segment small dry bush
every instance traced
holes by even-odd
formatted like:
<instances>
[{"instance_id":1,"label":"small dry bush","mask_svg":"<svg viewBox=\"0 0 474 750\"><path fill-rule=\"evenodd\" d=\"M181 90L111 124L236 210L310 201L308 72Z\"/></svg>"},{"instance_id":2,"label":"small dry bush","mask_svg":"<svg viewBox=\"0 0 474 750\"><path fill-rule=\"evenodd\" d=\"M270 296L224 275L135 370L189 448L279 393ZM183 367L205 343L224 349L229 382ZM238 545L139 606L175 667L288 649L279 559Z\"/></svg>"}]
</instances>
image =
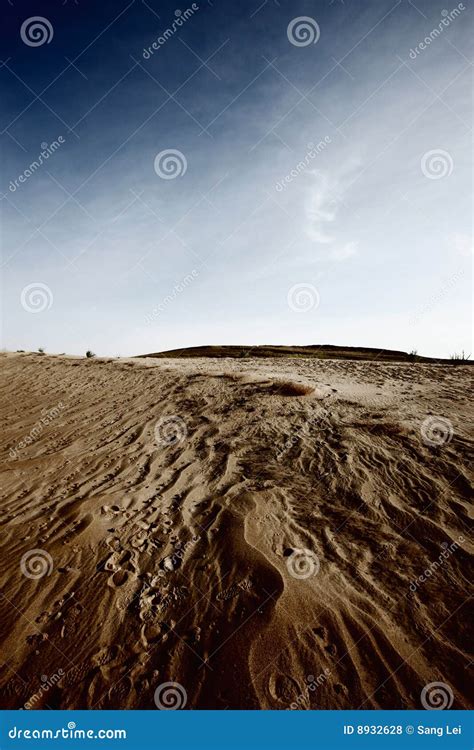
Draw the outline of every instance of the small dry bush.
<instances>
[{"instance_id":1,"label":"small dry bush","mask_svg":"<svg viewBox=\"0 0 474 750\"><path fill-rule=\"evenodd\" d=\"M304 384L291 381L285 381L277 382L279 381L273 383L270 390L276 395L292 397L309 395L314 392L314 387Z\"/></svg>"}]
</instances>

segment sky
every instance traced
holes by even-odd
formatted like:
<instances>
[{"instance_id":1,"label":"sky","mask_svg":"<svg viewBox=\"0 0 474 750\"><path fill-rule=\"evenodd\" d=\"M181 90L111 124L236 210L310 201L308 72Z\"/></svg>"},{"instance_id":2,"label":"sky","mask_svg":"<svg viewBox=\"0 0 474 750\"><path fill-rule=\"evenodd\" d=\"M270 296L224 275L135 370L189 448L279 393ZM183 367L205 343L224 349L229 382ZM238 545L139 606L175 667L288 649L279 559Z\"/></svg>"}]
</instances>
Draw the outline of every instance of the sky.
<instances>
[{"instance_id":1,"label":"sky","mask_svg":"<svg viewBox=\"0 0 474 750\"><path fill-rule=\"evenodd\" d=\"M4 348L124 356L207 344L329 344L400 349L438 358L472 350L472 49L472 3L448 4L434 0L241 0L235 3L207 0L178 6L155 0L34 0L2 0L1 145L2 344Z\"/></svg>"}]
</instances>

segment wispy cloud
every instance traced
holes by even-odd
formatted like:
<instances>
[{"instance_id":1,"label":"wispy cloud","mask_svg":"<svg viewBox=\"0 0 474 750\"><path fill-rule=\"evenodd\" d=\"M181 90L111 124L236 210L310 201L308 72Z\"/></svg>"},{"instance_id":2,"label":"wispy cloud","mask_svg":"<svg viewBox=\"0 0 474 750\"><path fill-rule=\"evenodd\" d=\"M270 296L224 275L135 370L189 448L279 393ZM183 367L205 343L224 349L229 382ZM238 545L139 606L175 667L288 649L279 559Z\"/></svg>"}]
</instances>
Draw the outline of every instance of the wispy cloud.
<instances>
[{"instance_id":1,"label":"wispy cloud","mask_svg":"<svg viewBox=\"0 0 474 750\"><path fill-rule=\"evenodd\" d=\"M314 176L315 185L310 189L306 205L307 231L308 237L314 242L325 244L331 243L335 240L330 230L336 218L338 211L337 182L320 172L311 172Z\"/></svg>"},{"instance_id":2,"label":"wispy cloud","mask_svg":"<svg viewBox=\"0 0 474 750\"><path fill-rule=\"evenodd\" d=\"M334 248L331 253L332 258L337 261L344 261L358 254L359 241L349 241L342 245Z\"/></svg>"},{"instance_id":3,"label":"wispy cloud","mask_svg":"<svg viewBox=\"0 0 474 750\"><path fill-rule=\"evenodd\" d=\"M333 174L325 173L319 170L311 171L312 183L309 189L306 201L306 234L311 241L323 245L331 245L327 252L327 256L336 261L343 261L355 255L358 250L358 241L354 239L342 241L341 214L347 209L345 200L355 173L360 170L360 162L354 161Z\"/></svg>"}]
</instances>

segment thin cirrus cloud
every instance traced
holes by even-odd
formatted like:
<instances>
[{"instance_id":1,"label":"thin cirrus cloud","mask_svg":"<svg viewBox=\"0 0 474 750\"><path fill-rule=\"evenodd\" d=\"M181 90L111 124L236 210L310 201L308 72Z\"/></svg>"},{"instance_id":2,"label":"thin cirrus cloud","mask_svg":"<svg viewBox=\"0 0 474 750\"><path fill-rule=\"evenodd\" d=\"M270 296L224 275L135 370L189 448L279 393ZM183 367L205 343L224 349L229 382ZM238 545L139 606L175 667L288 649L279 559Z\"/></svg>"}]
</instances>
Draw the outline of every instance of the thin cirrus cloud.
<instances>
[{"instance_id":1,"label":"thin cirrus cloud","mask_svg":"<svg viewBox=\"0 0 474 750\"><path fill-rule=\"evenodd\" d=\"M331 257L338 261L344 261L348 259L353 257L358 254L359 243L356 241L347 242L341 246L336 247L332 252Z\"/></svg>"},{"instance_id":2,"label":"thin cirrus cloud","mask_svg":"<svg viewBox=\"0 0 474 750\"><path fill-rule=\"evenodd\" d=\"M347 165L330 176L316 170L311 175L314 181L314 186L309 189L306 201L307 235L311 241L320 245L331 245L326 257L342 261L354 256L357 252L358 241L352 239L341 244L341 226L340 215L345 209L349 211L345 200L350 182L360 170L360 163L355 163Z\"/></svg>"}]
</instances>

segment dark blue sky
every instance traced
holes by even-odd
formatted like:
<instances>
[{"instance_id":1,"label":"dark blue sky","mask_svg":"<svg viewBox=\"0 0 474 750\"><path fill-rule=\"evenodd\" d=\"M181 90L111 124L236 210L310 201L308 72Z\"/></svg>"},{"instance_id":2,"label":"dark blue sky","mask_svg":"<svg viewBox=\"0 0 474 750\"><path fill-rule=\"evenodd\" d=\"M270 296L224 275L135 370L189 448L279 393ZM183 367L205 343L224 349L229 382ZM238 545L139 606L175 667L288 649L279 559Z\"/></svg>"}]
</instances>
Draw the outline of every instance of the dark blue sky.
<instances>
[{"instance_id":1,"label":"dark blue sky","mask_svg":"<svg viewBox=\"0 0 474 750\"><path fill-rule=\"evenodd\" d=\"M2 0L2 173L4 346L76 351L94 347L99 353L126 354L203 343L331 343L387 346L443 356L470 345L472 234L469 205L471 174L469 160L472 9L469 3L445 6L428 0L289 2L205 2L179 6L147 0L107 2ZM40 43L24 43L29 20L40 15ZM28 170L45 146L55 143L54 150L39 167ZM172 180L159 166L171 150ZM142 52L164 35L167 39L150 56ZM302 37L290 35L292 26L305 25Z\"/></svg>"}]
</instances>

